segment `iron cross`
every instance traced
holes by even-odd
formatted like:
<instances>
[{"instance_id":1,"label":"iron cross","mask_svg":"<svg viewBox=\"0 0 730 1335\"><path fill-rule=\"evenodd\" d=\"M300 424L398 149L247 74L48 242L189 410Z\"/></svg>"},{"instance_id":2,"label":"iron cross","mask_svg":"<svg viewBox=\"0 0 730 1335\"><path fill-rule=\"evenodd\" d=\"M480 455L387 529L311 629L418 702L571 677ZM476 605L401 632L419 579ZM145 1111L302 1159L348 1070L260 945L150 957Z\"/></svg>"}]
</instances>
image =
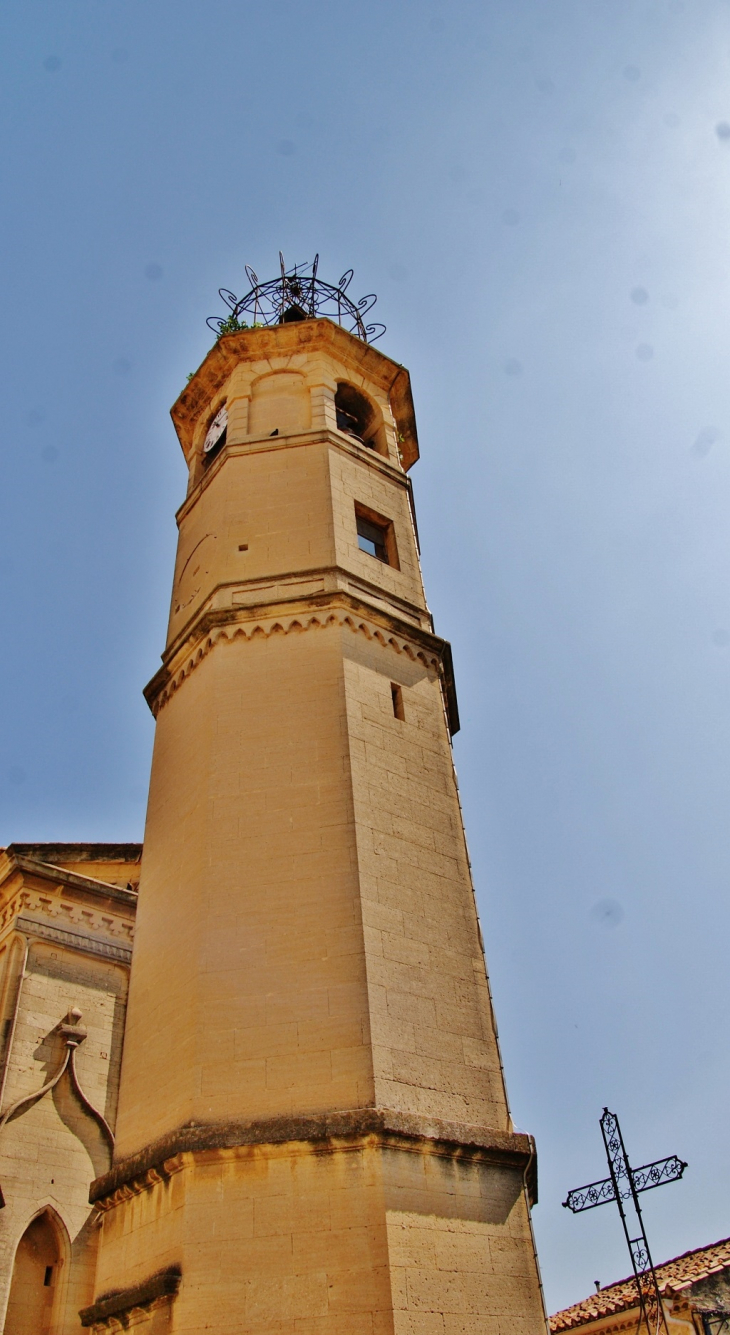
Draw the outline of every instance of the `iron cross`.
<instances>
[{"instance_id":1,"label":"iron cross","mask_svg":"<svg viewBox=\"0 0 730 1335\"><path fill-rule=\"evenodd\" d=\"M609 1178L570 1191L562 1205L577 1213L614 1201L618 1206L637 1284L641 1317L646 1323L648 1335L657 1335L661 1328L667 1334L667 1327L638 1198L639 1193L681 1178L687 1164L674 1155L636 1169L630 1166L617 1116L605 1107L600 1122L610 1173ZM625 1203L635 1214L635 1225L631 1227L627 1218Z\"/></svg>"}]
</instances>

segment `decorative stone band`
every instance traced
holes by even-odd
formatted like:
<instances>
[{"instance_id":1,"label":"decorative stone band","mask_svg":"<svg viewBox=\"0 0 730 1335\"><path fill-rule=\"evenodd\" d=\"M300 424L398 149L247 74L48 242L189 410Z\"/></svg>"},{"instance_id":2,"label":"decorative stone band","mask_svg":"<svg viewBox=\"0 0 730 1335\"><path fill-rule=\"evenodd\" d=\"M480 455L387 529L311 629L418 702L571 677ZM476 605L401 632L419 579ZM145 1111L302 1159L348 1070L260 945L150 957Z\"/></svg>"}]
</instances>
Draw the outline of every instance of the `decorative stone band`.
<instances>
[{"instance_id":1,"label":"decorative stone band","mask_svg":"<svg viewBox=\"0 0 730 1335\"><path fill-rule=\"evenodd\" d=\"M335 626L347 629L415 661L420 661L426 668L442 675L451 734L459 730L459 722L450 645L439 637L400 623L397 630L386 624L380 625L375 617L361 615L353 598L352 607L324 606L315 611L253 619L242 619L240 612L227 610L207 613L198 624L196 640L176 664L164 664L145 689L145 698L155 717L183 682L216 645L229 643L241 638L247 640L330 628Z\"/></svg>"},{"instance_id":2,"label":"decorative stone band","mask_svg":"<svg viewBox=\"0 0 730 1335\"><path fill-rule=\"evenodd\" d=\"M13 869L55 884L84 892L90 890L97 902L104 899L124 905L132 910L136 908L138 897L137 891L105 882L29 856L16 851L17 846L9 845L5 851ZM120 846L112 845L96 845L100 848L108 847L113 855Z\"/></svg>"},{"instance_id":3,"label":"decorative stone band","mask_svg":"<svg viewBox=\"0 0 730 1335\"><path fill-rule=\"evenodd\" d=\"M481 1160L518 1170L524 1174L531 1203L537 1202L537 1165L534 1139L527 1134L495 1130L384 1109L363 1108L347 1111L312 1115L286 1116L253 1121L185 1125L150 1144L136 1154L116 1163L109 1172L92 1182L89 1194L90 1203L106 1208L170 1176L182 1166L178 1163L172 1166L169 1161L184 1153L301 1142L322 1144L353 1141L374 1137L384 1146L411 1150L428 1144L450 1156Z\"/></svg>"},{"instance_id":4,"label":"decorative stone band","mask_svg":"<svg viewBox=\"0 0 730 1335\"><path fill-rule=\"evenodd\" d=\"M34 938L61 945L85 953L120 962L126 965L131 965L132 948L94 937L86 933L61 928L30 917L19 916L14 923L15 928L29 938Z\"/></svg>"},{"instance_id":5,"label":"decorative stone band","mask_svg":"<svg viewBox=\"0 0 730 1335\"><path fill-rule=\"evenodd\" d=\"M113 1326L128 1327L134 1309L145 1309L171 1302L178 1291L182 1273L179 1266L172 1266L155 1273L146 1280L130 1288L109 1293L99 1298L94 1304L81 1310L79 1316L83 1327L98 1327L108 1329Z\"/></svg>"}]
</instances>

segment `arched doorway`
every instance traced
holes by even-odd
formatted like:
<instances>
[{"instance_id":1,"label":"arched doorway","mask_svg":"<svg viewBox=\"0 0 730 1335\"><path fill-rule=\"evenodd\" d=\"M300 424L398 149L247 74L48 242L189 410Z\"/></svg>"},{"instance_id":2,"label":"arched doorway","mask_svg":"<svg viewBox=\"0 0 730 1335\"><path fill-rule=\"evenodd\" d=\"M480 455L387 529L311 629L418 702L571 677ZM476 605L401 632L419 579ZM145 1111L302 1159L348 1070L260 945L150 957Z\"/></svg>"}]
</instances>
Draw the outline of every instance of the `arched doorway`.
<instances>
[{"instance_id":1,"label":"arched doorway","mask_svg":"<svg viewBox=\"0 0 730 1335\"><path fill-rule=\"evenodd\" d=\"M48 1213L44 1212L31 1221L19 1243L16 1252L8 1306L3 1335L43 1335L51 1329L52 1306L59 1277L60 1253L58 1235Z\"/></svg>"}]
</instances>

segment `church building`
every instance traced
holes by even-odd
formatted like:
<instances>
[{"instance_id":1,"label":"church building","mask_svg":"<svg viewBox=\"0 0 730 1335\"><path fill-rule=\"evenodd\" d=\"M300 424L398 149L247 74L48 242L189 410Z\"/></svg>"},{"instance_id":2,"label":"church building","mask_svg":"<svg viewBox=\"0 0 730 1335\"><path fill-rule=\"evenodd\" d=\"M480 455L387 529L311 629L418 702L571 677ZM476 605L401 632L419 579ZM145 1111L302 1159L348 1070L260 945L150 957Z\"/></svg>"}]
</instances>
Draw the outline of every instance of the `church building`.
<instances>
[{"instance_id":1,"label":"church building","mask_svg":"<svg viewBox=\"0 0 730 1335\"><path fill-rule=\"evenodd\" d=\"M216 342L171 409L190 480L177 517L179 540L163 662L144 692L157 724L143 845L12 844L0 852L0 1324L7 1335L104 1335L134 1327L149 1335L546 1335L546 1322L530 1218L537 1182L534 1141L512 1127L450 745L459 723L450 647L435 630L423 589L410 470L420 456L409 374L372 344L379 328L363 323L367 303L318 278L316 264L253 286L216 325Z\"/></svg>"}]
</instances>

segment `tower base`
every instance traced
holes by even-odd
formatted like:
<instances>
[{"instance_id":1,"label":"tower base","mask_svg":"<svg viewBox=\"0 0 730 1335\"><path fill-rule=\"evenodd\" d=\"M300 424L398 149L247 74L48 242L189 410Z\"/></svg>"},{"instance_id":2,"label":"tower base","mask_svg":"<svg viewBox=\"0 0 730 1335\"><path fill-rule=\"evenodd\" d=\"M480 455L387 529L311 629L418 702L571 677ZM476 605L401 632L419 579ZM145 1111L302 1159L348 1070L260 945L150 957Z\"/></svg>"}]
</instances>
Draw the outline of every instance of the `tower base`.
<instances>
[{"instance_id":1,"label":"tower base","mask_svg":"<svg viewBox=\"0 0 730 1335\"><path fill-rule=\"evenodd\" d=\"M530 1137L424 1120L370 1109L329 1116L272 1120L265 1123L185 1128L98 1178L91 1193L102 1213L103 1241L96 1302L81 1317L98 1334L140 1323L146 1334L246 1331L248 1335L497 1335L544 1335L545 1325L531 1241L526 1183L535 1157Z\"/></svg>"}]
</instances>

